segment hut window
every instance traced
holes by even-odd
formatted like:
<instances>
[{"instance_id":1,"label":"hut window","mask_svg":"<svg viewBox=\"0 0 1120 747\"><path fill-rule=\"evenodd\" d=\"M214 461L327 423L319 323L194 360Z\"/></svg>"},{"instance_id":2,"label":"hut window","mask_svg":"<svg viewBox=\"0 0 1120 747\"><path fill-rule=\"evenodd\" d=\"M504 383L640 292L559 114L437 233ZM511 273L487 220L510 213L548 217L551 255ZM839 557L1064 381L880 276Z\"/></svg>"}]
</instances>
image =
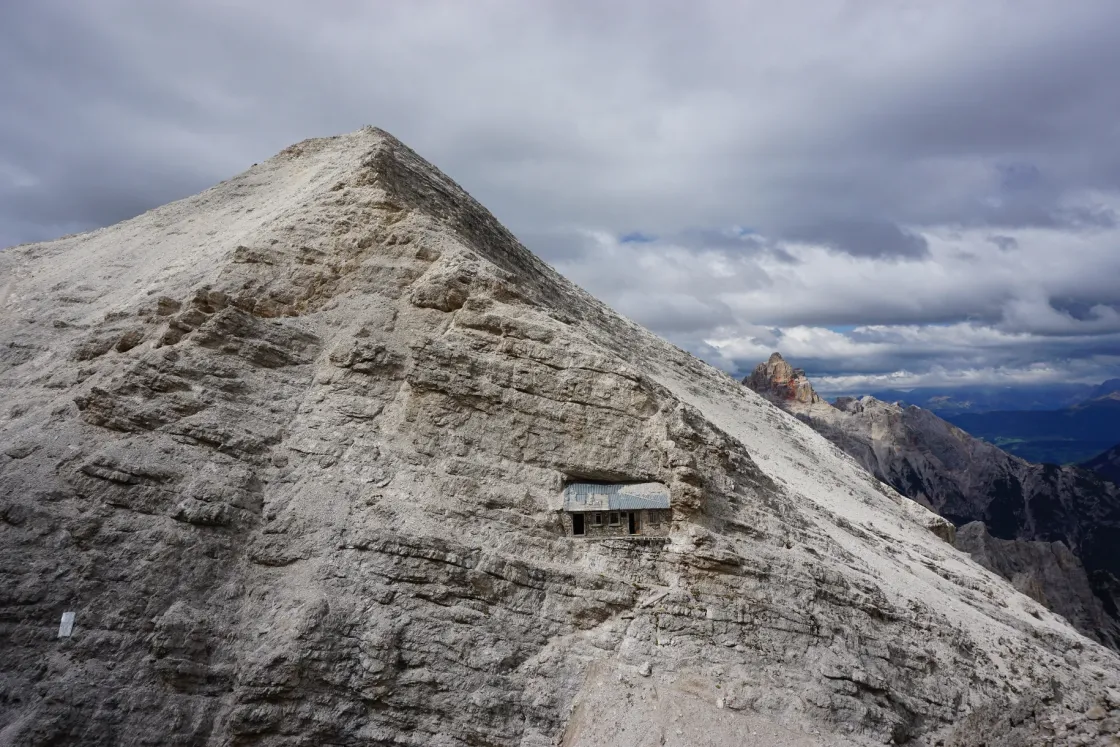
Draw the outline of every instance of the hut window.
<instances>
[{"instance_id":1,"label":"hut window","mask_svg":"<svg viewBox=\"0 0 1120 747\"><path fill-rule=\"evenodd\" d=\"M592 526L598 527L602 526L602 512L596 512L592 514Z\"/></svg>"},{"instance_id":2,"label":"hut window","mask_svg":"<svg viewBox=\"0 0 1120 747\"><path fill-rule=\"evenodd\" d=\"M609 512L609 526L619 526L620 523L619 514L618 512Z\"/></svg>"}]
</instances>

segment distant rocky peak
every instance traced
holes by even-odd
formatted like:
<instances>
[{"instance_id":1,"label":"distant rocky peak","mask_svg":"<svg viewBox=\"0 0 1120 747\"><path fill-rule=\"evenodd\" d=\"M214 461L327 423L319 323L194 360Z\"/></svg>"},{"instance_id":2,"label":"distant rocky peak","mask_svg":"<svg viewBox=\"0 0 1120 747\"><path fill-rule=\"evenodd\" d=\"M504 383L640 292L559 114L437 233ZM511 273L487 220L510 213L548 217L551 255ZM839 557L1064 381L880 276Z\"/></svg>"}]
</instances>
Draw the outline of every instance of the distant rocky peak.
<instances>
[{"instance_id":1,"label":"distant rocky peak","mask_svg":"<svg viewBox=\"0 0 1120 747\"><path fill-rule=\"evenodd\" d=\"M881 412L899 413L907 407L901 402L897 401L891 402L880 400L870 395L864 395L863 397L843 396L836 398L832 403L832 408L846 413L856 415L864 413ZM913 410L920 412L920 408L914 407Z\"/></svg>"},{"instance_id":2,"label":"distant rocky peak","mask_svg":"<svg viewBox=\"0 0 1120 747\"><path fill-rule=\"evenodd\" d=\"M749 376L744 379L742 383L759 393L777 400L794 401L805 404L821 403L821 398L817 395L803 369L792 367L778 352L774 352L766 362L759 364Z\"/></svg>"},{"instance_id":3,"label":"distant rocky peak","mask_svg":"<svg viewBox=\"0 0 1120 747\"><path fill-rule=\"evenodd\" d=\"M850 413L857 413L863 411L863 403L861 399L853 396L843 396L834 400L833 405L836 409Z\"/></svg>"}]
</instances>

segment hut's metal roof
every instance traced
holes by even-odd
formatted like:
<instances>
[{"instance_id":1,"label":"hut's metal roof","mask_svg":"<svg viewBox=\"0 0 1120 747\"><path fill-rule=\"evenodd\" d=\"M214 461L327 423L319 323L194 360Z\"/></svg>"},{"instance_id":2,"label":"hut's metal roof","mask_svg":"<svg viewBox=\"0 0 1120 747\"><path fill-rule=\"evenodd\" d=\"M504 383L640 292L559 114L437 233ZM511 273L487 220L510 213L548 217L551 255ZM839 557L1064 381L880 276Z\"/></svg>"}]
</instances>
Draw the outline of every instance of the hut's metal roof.
<instances>
[{"instance_id":1,"label":"hut's metal roof","mask_svg":"<svg viewBox=\"0 0 1120 747\"><path fill-rule=\"evenodd\" d=\"M658 509L670 509L670 493L667 487L659 483L605 484L603 483L580 483L568 484L563 491L564 501L564 509L571 512Z\"/></svg>"}]
</instances>

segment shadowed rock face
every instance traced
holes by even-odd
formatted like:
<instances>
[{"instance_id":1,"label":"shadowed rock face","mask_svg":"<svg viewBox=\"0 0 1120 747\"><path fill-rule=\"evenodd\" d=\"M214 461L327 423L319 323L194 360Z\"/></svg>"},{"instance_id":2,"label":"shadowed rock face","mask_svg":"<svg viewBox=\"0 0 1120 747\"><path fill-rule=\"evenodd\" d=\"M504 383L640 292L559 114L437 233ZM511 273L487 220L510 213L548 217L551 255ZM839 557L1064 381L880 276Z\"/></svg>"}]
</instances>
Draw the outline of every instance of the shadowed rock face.
<instances>
[{"instance_id":1,"label":"shadowed rock face","mask_svg":"<svg viewBox=\"0 0 1120 747\"><path fill-rule=\"evenodd\" d=\"M1120 682L1117 657L949 546L944 521L877 482L821 438L737 383L608 310L540 262L447 177L383 131L367 129L341 137L307 141L206 192L105 230L0 252L0 745L635 745L738 744L752 731L778 745L975 743L978 732L1007 733L1007 709L1022 710L1006 745L1043 743L1051 715L1083 725ZM558 512L563 486L573 480L660 482L672 492L673 524L667 541L584 541L565 536ZM75 611L72 636L57 638L60 616Z\"/></svg>"},{"instance_id":2,"label":"shadowed rock face","mask_svg":"<svg viewBox=\"0 0 1120 747\"><path fill-rule=\"evenodd\" d=\"M809 425L855 459L881 481L959 525L982 521L987 530L976 529L957 535L958 546L975 555L979 562L1013 581L1019 589L1067 617L1080 630L1114 648L1120 647L1120 582L1120 489L1083 469L1029 463L971 436L926 410L882 402L872 397L838 399L834 405L772 395L775 388L762 386L759 391ZM1069 549L1063 553L1051 547L1056 542ZM754 388L754 375L745 383Z\"/></svg>"},{"instance_id":3,"label":"shadowed rock face","mask_svg":"<svg viewBox=\"0 0 1120 747\"><path fill-rule=\"evenodd\" d=\"M1098 474L1102 477L1116 484L1120 484L1120 445L1117 445L1081 465L1085 469L1092 471Z\"/></svg>"},{"instance_id":4,"label":"shadowed rock face","mask_svg":"<svg viewBox=\"0 0 1120 747\"><path fill-rule=\"evenodd\" d=\"M1077 628L1103 637L1111 643L1115 642L1116 623L1105 612L1095 596L1083 564L1062 541L1054 542L1000 539L992 536L983 522L974 521L957 529L954 544L983 566L1010 580L1015 588L1064 616Z\"/></svg>"}]
</instances>

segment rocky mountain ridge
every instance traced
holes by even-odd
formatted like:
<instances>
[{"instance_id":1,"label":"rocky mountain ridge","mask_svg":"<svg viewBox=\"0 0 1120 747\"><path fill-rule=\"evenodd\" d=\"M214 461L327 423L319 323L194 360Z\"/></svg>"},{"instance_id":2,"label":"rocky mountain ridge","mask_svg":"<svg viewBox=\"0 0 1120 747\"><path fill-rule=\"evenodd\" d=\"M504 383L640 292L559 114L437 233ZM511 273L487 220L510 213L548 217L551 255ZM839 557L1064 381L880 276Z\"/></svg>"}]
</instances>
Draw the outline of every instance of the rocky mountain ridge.
<instances>
[{"instance_id":1,"label":"rocky mountain ridge","mask_svg":"<svg viewBox=\"0 0 1120 747\"><path fill-rule=\"evenodd\" d=\"M957 532L957 546L1014 583L1016 587L1067 617L1076 627L1115 648L1120 645L1120 594L1120 490L1084 469L1028 463L970 435L925 409L882 402L872 397L841 397L832 406L816 397L807 378L800 382L801 397L778 397L784 388L762 386L760 391L859 461L868 471L907 496L963 528L971 522L983 522L984 527ZM780 369L774 362L782 357L776 353L743 382L753 389L767 372Z\"/></svg>"},{"instance_id":2,"label":"rocky mountain ridge","mask_svg":"<svg viewBox=\"0 0 1120 747\"><path fill-rule=\"evenodd\" d=\"M1081 465L1081 467L1094 472L1116 484L1120 484L1120 443Z\"/></svg>"},{"instance_id":3,"label":"rocky mountain ridge","mask_svg":"<svg viewBox=\"0 0 1120 747\"><path fill-rule=\"evenodd\" d=\"M340 137L304 141L206 192L99 231L0 253L0 745L742 745L749 737L770 745L1043 745L1075 733L1104 745L1120 687L1120 659L946 543L947 522L880 483L821 437L738 383L611 311L542 263L451 180L387 133L368 128ZM588 541L566 535L559 515L563 485L576 480L662 483L673 497L668 539Z\"/></svg>"},{"instance_id":4,"label":"rocky mountain ridge","mask_svg":"<svg viewBox=\"0 0 1120 747\"><path fill-rule=\"evenodd\" d=\"M1112 396L1113 399L1118 398L1114 395L1120 395L1120 378L1113 378L1107 380L1096 386L1086 399L1087 401Z\"/></svg>"}]
</instances>

